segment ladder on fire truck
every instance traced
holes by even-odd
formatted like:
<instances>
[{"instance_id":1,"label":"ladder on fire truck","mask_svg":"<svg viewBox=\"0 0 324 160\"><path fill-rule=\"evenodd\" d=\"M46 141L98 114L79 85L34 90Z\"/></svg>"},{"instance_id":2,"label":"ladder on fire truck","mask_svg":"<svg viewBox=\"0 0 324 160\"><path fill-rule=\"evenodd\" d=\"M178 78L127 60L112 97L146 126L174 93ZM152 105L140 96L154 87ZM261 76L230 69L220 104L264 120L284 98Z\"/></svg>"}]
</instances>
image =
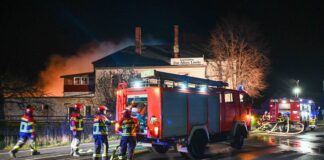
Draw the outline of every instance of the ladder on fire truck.
<instances>
[{"instance_id":1,"label":"ladder on fire truck","mask_svg":"<svg viewBox=\"0 0 324 160\"><path fill-rule=\"evenodd\" d=\"M143 85L145 86L154 85L163 86L167 86L171 85L173 87L178 86L174 83L176 83L190 87L190 85L195 85L208 87L215 88L224 88L228 86L228 83L221 81L215 81L207 79L200 78L188 76L186 75L181 75L169 73L153 70L149 70L147 71L141 72L141 78L143 81Z\"/></svg>"}]
</instances>

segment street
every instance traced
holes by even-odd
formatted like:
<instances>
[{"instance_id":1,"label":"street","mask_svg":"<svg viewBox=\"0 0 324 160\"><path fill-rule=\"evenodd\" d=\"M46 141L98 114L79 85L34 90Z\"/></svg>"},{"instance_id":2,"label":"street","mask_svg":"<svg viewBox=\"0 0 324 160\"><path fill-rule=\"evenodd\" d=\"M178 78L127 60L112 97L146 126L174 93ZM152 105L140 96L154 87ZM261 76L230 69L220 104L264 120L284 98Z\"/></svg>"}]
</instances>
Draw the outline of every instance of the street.
<instances>
[{"instance_id":1,"label":"street","mask_svg":"<svg viewBox=\"0 0 324 160\"><path fill-rule=\"evenodd\" d=\"M322 144L324 141L324 127L321 127L314 131L309 131L297 136L293 137L283 137L251 134L245 144L241 151L235 150L229 147L229 142L225 142L214 144L208 145L208 150L204 159L208 160L211 159L221 159L226 160L230 159L247 160L253 159L264 160L272 160L277 159L281 160L302 159L306 160L311 159L324 159L324 145ZM150 152L136 156L137 160L144 160L148 159L157 160L163 160L161 159L170 160L178 159L180 160L185 159L178 153L174 151L170 151L164 155Z\"/></svg>"},{"instance_id":2,"label":"street","mask_svg":"<svg viewBox=\"0 0 324 160\"><path fill-rule=\"evenodd\" d=\"M324 145L322 144L324 141L324 127L322 126L313 131L308 131L299 135L290 137L261 135L252 133L246 141L242 150L237 150L233 149L229 146L229 142L223 142L209 145L204 159L208 160L211 159L241 159L247 160L251 159L266 160L281 159L279 160L288 159L324 159ZM18 159L32 159L36 160L51 159L76 159L69 156L69 146L63 146L61 147L57 147L42 149L40 149L41 155L35 156L30 156L30 151L20 151L17 155ZM149 159L156 160L172 160L174 159L181 160L186 159L172 149L166 154L158 154L147 150L139 144L136 151L141 154L136 154L136 160L145 160ZM86 160L91 159L93 148L93 143L81 144L82 153L83 157L78 158ZM119 141L111 141L109 150L110 152L115 148ZM0 159L9 159L9 154L6 152L0 152Z\"/></svg>"}]
</instances>

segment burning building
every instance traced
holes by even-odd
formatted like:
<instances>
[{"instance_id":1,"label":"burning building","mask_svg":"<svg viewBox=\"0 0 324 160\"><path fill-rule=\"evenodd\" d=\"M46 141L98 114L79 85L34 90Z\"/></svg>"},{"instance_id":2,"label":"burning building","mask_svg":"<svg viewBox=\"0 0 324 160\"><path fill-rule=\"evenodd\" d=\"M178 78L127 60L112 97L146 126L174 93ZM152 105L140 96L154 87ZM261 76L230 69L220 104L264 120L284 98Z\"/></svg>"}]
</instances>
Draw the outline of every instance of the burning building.
<instances>
[{"instance_id":1,"label":"burning building","mask_svg":"<svg viewBox=\"0 0 324 160\"><path fill-rule=\"evenodd\" d=\"M63 86L63 97L47 97L41 98L46 103L35 103L36 105L43 106L49 106L45 108L55 110L51 116L68 116L70 109L74 103L84 103L87 107L85 114L90 117L95 111L96 106L102 102L95 101L99 94L96 94L96 88L99 79L107 72L116 72L122 68L131 68L138 73L149 70L154 70L171 73L201 78L208 78L214 80L213 75L218 74L213 70L211 69L214 64L211 55L206 46L189 44L181 46L179 44L179 28L176 24L174 27L174 41L173 45L143 45L142 40L142 31L140 27L136 27L135 32L135 45L128 46L92 62L93 72L86 72L60 75L64 82ZM15 103L5 103L5 109L6 115L19 115L21 111L17 113L13 112L12 108L16 108ZM44 112L43 115L46 114L46 110ZM20 102L26 102L21 100L20 100Z\"/></svg>"}]
</instances>

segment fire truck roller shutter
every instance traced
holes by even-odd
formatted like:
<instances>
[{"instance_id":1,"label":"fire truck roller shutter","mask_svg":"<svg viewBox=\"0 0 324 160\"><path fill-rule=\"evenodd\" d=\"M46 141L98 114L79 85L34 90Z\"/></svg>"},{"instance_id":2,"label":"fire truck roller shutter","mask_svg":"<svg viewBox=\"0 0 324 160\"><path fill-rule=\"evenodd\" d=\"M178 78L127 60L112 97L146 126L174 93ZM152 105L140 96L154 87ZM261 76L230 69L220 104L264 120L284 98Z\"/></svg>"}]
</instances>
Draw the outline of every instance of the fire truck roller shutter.
<instances>
[{"instance_id":1,"label":"fire truck roller shutter","mask_svg":"<svg viewBox=\"0 0 324 160\"><path fill-rule=\"evenodd\" d=\"M167 138L177 136L183 136L187 135L187 112L188 114L187 107L187 95L186 93L174 92L165 91L164 93L163 91L163 99L162 114L163 112L162 121L163 126L162 129L163 129L162 138Z\"/></svg>"},{"instance_id":2,"label":"fire truck roller shutter","mask_svg":"<svg viewBox=\"0 0 324 160\"><path fill-rule=\"evenodd\" d=\"M219 133L219 123L220 118L219 111L219 95L215 96L216 95L210 95L212 96L208 96L208 127L210 132L213 133Z\"/></svg>"},{"instance_id":3,"label":"fire truck roller shutter","mask_svg":"<svg viewBox=\"0 0 324 160\"><path fill-rule=\"evenodd\" d=\"M207 124L207 109L208 102L207 95L197 94L190 94L189 97L189 121L191 126L194 126Z\"/></svg>"}]
</instances>

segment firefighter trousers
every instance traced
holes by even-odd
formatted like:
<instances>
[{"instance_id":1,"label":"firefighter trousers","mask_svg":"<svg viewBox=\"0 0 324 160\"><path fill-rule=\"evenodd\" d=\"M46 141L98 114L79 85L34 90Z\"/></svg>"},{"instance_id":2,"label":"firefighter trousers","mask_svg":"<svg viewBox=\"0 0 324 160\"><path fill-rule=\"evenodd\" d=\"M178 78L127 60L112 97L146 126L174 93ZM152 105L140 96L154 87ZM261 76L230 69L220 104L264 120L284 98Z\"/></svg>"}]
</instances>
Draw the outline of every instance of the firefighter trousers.
<instances>
[{"instance_id":1,"label":"firefighter trousers","mask_svg":"<svg viewBox=\"0 0 324 160\"><path fill-rule=\"evenodd\" d=\"M133 160L134 158L134 152L136 145L136 137L134 136L122 136L121 139L120 144L121 150L120 149L121 154L121 157L125 157L126 153L126 151L128 151L127 154L127 160Z\"/></svg>"},{"instance_id":2,"label":"firefighter trousers","mask_svg":"<svg viewBox=\"0 0 324 160\"><path fill-rule=\"evenodd\" d=\"M106 135L94 135L94 144L95 142L94 148L95 146L94 150L93 159L95 160L99 160L101 158L104 160L108 160L108 150L109 146L108 141L108 136ZM101 151L102 149L102 153Z\"/></svg>"},{"instance_id":3,"label":"firefighter trousers","mask_svg":"<svg viewBox=\"0 0 324 160\"><path fill-rule=\"evenodd\" d=\"M32 152L37 152L36 145L36 137L34 136L30 133L21 133L20 136L19 140L14 147L12 151L15 152L17 152L27 141L28 139L30 142L30 144L29 145Z\"/></svg>"},{"instance_id":4,"label":"firefighter trousers","mask_svg":"<svg viewBox=\"0 0 324 160\"><path fill-rule=\"evenodd\" d=\"M80 131L76 131L74 134L72 131L72 135L73 139L72 137L71 148L71 154L76 153L78 154L79 147L81 138L81 133Z\"/></svg>"}]
</instances>

